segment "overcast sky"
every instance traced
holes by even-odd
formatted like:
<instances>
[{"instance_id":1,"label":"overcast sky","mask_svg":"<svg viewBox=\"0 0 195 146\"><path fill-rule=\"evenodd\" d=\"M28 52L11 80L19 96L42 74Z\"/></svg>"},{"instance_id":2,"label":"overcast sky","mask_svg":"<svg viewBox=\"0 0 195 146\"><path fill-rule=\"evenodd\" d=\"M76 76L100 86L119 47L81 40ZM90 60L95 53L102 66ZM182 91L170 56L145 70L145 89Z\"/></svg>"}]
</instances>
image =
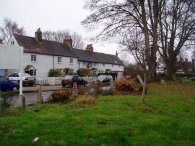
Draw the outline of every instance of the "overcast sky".
<instances>
[{"instance_id":1,"label":"overcast sky","mask_svg":"<svg viewBox=\"0 0 195 146\"><path fill-rule=\"evenodd\" d=\"M1 26L5 17L9 18L14 21L16 21L19 25L24 27L26 31L26 35L30 36L34 36L34 32L40 27L42 31L47 30L57 31L58 30L68 30L76 32L82 35L83 36L85 45L91 43L93 43L94 49L96 52L100 52L112 54L115 54L117 49L117 45L113 44L109 44L104 42L98 43L90 42L89 37L93 37L93 33L91 32L87 32L83 27L80 22L85 19L88 14L89 16L89 11L84 9L83 8L84 4L84 0L1 0L0 3L0 22Z\"/></svg>"}]
</instances>

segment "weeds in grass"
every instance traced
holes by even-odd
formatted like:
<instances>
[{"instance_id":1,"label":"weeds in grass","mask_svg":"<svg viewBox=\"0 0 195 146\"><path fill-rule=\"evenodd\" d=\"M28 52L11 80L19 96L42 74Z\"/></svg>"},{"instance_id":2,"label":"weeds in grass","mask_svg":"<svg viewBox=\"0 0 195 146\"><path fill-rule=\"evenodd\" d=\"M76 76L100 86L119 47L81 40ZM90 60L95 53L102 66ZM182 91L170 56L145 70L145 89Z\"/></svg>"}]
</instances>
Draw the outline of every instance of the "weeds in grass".
<instances>
[{"instance_id":1,"label":"weeds in grass","mask_svg":"<svg viewBox=\"0 0 195 146\"><path fill-rule=\"evenodd\" d=\"M76 106L89 105L95 105L96 101L96 98L92 96L88 95L89 96L82 95L80 96L74 101L74 105Z\"/></svg>"}]
</instances>

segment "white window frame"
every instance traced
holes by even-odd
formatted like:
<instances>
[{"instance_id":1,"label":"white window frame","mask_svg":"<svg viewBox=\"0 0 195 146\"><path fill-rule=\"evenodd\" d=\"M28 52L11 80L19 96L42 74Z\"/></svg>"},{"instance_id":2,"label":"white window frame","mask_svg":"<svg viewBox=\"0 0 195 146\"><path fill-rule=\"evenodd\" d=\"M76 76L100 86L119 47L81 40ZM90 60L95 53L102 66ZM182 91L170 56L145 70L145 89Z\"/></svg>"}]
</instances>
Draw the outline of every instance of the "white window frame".
<instances>
[{"instance_id":1,"label":"white window frame","mask_svg":"<svg viewBox=\"0 0 195 146\"><path fill-rule=\"evenodd\" d=\"M14 41L11 41L11 44L14 45Z\"/></svg>"},{"instance_id":2,"label":"white window frame","mask_svg":"<svg viewBox=\"0 0 195 146\"><path fill-rule=\"evenodd\" d=\"M60 56L57 57L57 62L60 63L62 63L62 57Z\"/></svg>"},{"instance_id":3,"label":"white window frame","mask_svg":"<svg viewBox=\"0 0 195 146\"><path fill-rule=\"evenodd\" d=\"M71 56L70 60L70 64L75 64L73 62L73 58Z\"/></svg>"},{"instance_id":4,"label":"white window frame","mask_svg":"<svg viewBox=\"0 0 195 146\"><path fill-rule=\"evenodd\" d=\"M31 62L36 62L37 60L37 55L35 54L31 54Z\"/></svg>"}]
</instances>

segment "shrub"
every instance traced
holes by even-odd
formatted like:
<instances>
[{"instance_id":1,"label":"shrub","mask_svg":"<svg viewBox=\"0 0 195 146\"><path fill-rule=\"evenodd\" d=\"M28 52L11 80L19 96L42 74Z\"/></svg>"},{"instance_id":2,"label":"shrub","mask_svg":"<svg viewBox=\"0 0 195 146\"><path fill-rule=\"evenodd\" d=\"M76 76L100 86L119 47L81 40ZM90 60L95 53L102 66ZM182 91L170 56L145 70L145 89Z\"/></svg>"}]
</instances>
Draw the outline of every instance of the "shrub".
<instances>
[{"instance_id":1,"label":"shrub","mask_svg":"<svg viewBox=\"0 0 195 146\"><path fill-rule=\"evenodd\" d=\"M78 106L85 105L93 105L97 102L96 101L95 97L91 96L87 95L89 96L85 96L83 95L81 96L75 100L74 105Z\"/></svg>"},{"instance_id":2,"label":"shrub","mask_svg":"<svg viewBox=\"0 0 195 146\"><path fill-rule=\"evenodd\" d=\"M79 96L80 95L84 95L87 91L86 87L82 85L78 86L77 87Z\"/></svg>"},{"instance_id":3,"label":"shrub","mask_svg":"<svg viewBox=\"0 0 195 146\"><path fill-rule=\"evenodd\" d=\"M129 80L119 80L115 81L115 84L114 85L116 90L121 91L133 91L134 90L133 85L133 81Z\"/></svg>"},{"instance_id":4,"label":"shrub","mask_svg":"<svg viewBox=\"0 0 195 146\"><path fill-rule=\"evenodd\" d=\"M130 80L117 80L117 82L116 80L114 84L115 90L119 91L132 92L140 93L142 90L142 85L135 82L136 81Z\"/></svg>"},{"instance_id":5,"label":"shrub","mask_svg":"<svg viewBox=\"0 0 195 146\"><path fill-rule=\"evenodd\" d=\"M82 68L78 70L77 73L78 75L82 77L89 76L90 73L88 69Z\"/></svg>"},{"instance_id":6,"label":"shrub","mask_svg":"<svg viewBox=\"0 0 195 146\"><path fill-rule=\"evenodd\" d=\"M65 90L61 90L52 92L50 102L57 102L55 103L62 102L66 102L64 101L68 100L69 96L71 95L71 91L68 89L63 89Z\"/></svg>"},{"instance_id":7,"label":"shrub","mask_svg":"<svg viewBox=\"0 0 195 146\"><path fill-rule=\"evenodd\" d=\"M59 77L61 74L60 70L56 69L50 69L49 73L48 71L48 76L51 77Z\"/></svg>"}]
</instances>

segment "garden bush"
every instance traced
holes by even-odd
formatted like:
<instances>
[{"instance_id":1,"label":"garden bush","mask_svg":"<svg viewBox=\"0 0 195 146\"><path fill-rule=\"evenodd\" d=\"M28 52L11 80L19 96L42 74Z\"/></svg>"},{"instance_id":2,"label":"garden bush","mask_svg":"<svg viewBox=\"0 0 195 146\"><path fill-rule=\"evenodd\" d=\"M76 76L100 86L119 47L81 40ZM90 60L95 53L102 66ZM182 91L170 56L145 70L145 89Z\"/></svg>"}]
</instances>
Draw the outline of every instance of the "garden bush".
<instances>
[{"instance_id":1,"label":"garden bush","mask_svg":"<svg viewBox=\"0 0 195 146\"><path fill-rule=\"evenodd\" d=\"M141 84L139 84L132 80L116 80L114 84L115 90L118 91L132 92L141 93L142 89L142 88Z\"/></svg>"},{"instance_id":2,"label":"garden bush","mask_svg":"<svg viewBox=\"0 0 195 146\"><path fill-rule=\"evenodd\" d=\"M50 102L56 102L56 103L60 102L64 102L68 100L68 99L71 95L71 90L69 89L63 89L65 90L61 90L52 92Z\"/></svg>"},{"instance_id":3,"label":"garden bush","mask_svg":"<svg viewBox=\"0 0 195 146\"><path fill-rule=\"evenodd\" d=\"M84 95L87 91L86 87L83 85L79 85L81 86L77 86L79 96L80 95Z\"/></svg>"},{"instance_id":4,"label":"garden bush","mask_svg":"<svg viewBox=\"0 0 195 146\"><path fill-rule=\"evenodd\" d=\"M89 76L90 73L88 69L82 68L78 70L77 73L79 76L84 77Z\"/></svg>"},{"instance_id":5,"label":"garden bush","mask_svg":"<svg viewBox=\"0 0 195 146\"><path fill-rule=\"evenodd\" d=\"M49 73L48 71L48 76L51 77L59 77L61 74L60 70L56 69L50 69Z\"/></svg>"}]
</instances>

